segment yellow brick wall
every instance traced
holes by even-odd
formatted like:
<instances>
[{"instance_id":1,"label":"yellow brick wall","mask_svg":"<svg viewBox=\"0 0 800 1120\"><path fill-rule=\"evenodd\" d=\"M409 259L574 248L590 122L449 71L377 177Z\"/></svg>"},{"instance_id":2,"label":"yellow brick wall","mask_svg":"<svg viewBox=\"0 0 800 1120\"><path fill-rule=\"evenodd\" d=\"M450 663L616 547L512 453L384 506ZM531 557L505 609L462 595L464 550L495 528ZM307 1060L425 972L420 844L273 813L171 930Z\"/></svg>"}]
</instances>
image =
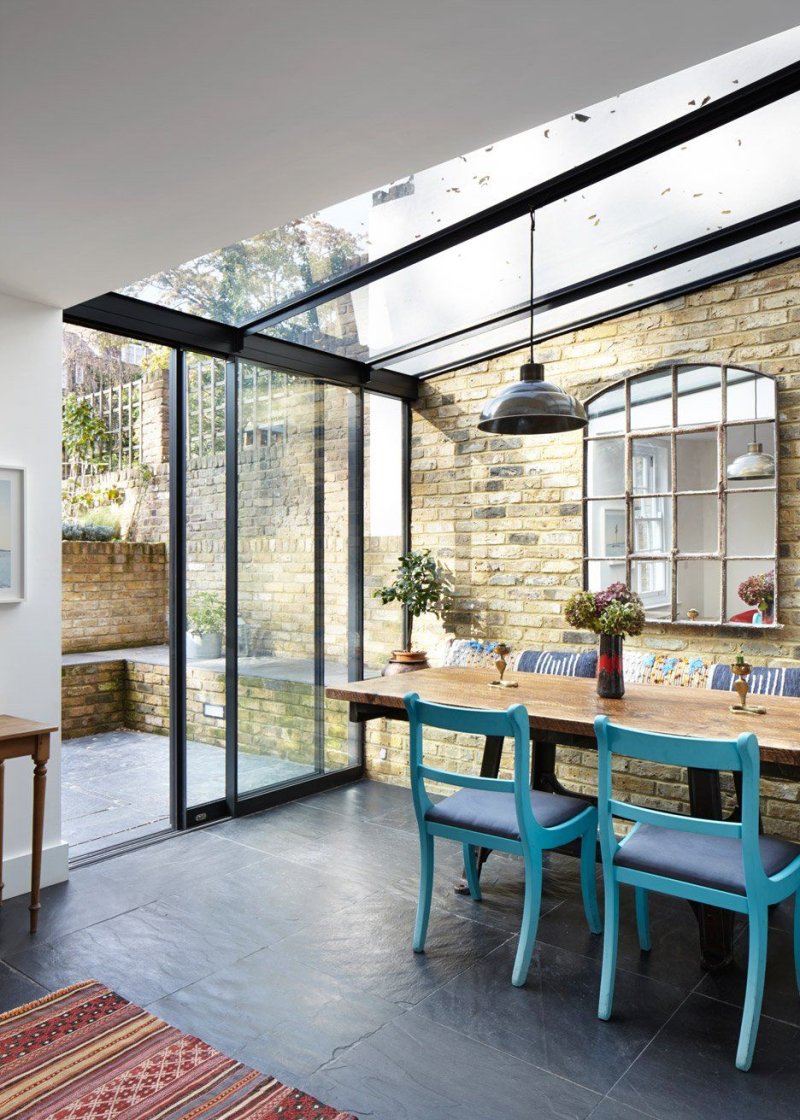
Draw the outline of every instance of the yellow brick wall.
<instances>
[{"instance_id":1,"label":"yellow brick wall","mask_svg":"<svg viewBox=\"0 0 800 1120\"><path fill-rule=\"evenodd\" d=\"M582 436L579 432L543 438L490 436L478 431L477 420L485 401L516 376L523 356L518 353L426 381L412 418L412 537L414 547L429 547L452 574L455 608L442 624L428 617L418 623L417 636L430 650L448 633L461 637L503 638L515 647L554 648L582 640L570 631L563 616L563 602L582 585ZM800 262L791 262L611 321L557 337L538 348L537 359L546 363L546 375L582 400L626 375L674 361L745 365L777 377L781 482L779 560L780 631L753 633L743 646L753 663L800 664L800 459ZM727 659L741 640L741 635L715 628L648 625L643 635L629 645L658 652L687 650L710 659ZM367 733L368 767L374 778L407 783L407 741L403 725L369 724ZM765 781L767 827L772 831L800 838L800 785ZM624 776L627 790L671 809L685 804L685 794L676 771L638 769ZM560 752L560 776L580 789L595 788L594 755L572 750ZM474 769L478 753L442 739L440 755ZM384 762L377 755L382 747L389 753Z\"/></svg>"}]
</instances>

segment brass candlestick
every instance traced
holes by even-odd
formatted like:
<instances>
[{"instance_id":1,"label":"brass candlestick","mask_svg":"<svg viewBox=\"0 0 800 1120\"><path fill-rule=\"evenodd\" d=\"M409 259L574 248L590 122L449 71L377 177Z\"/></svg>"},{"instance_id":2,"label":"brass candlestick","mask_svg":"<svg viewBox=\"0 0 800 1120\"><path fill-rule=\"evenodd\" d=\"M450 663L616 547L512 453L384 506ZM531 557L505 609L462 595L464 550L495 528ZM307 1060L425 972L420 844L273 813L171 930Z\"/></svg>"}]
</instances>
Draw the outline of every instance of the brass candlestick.
<instances>
[{"instance_id":1,"label":"brass candlestick","mask_svg":"<svg viewBox=\"0 0 800 1120\"><path fill-rule=\"evenodd\" d=\"M499 676L498 680L489 682L491 687L512 688L518 687L518 683L504 680L504 675L507 668L506 656L510 653L510 647L503 644L498 644L493 651L496 655L494 664L498 671Z\"/></svg>"},{"instance_id":2,"label":"brass candlestick","mask_svg":"<svg viewBox=\"0 0 800 1120\"><path fill-rule=\"evenodd\" d=\"M749 690L747 679L751 671L752 666L741 657L729 667L737 678L734 682L733 687L739 697L739 704L730 705L730 711L744 714L763 714L767 711L764 706L752 705L748 706L746 700Z\"/></svg>"}]
</instances>

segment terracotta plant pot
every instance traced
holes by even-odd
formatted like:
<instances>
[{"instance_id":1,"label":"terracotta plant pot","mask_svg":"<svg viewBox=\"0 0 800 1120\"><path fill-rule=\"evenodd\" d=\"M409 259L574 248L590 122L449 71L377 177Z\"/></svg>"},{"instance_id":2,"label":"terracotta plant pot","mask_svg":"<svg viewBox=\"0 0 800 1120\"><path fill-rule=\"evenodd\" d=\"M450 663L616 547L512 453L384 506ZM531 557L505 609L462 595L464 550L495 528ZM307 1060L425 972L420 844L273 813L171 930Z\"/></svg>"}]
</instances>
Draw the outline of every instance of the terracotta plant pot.
<instances>
[{"instance_id":1,"label":"terracotta plant pot","mask_svg":"<svg viewBox=\"0 0 800 1120\"><path fill-rule=\"evenodd\" d=\"M423 650L394 650L389 662L382 672L382 676L389 676L413 671L430 667L427 658L427 653Z\"/></svg>"}]
</instances>

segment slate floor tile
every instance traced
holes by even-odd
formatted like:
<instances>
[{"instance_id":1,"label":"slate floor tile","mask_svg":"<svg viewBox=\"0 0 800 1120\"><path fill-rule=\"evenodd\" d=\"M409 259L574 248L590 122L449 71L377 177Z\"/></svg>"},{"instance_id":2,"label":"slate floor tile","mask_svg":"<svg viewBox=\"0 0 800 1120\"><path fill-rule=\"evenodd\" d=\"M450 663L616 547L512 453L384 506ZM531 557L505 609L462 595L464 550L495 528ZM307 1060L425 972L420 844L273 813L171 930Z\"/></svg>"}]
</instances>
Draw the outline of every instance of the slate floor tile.
<instances>
[{"instance_id":1,"label":"slate floor tile","mask_svg":"<svg viewBox=\"0 0 800 1120\"><path fill-rule=\"evenodd\" d=\"M690 996L649 1047L641 1054L609 1094L612 1099L627 1104L661 1120L788 1120L797 1115L800 1092L800 1029L762 1017L753 1065L747 1074L734 1067L740 1020L739 1008L699 995Z\"/></svg>"},{"instance_id":2,"label":"slate floor tile","mask_svg":"<svg viewBox=\"0 0 800 1120\"><path fill-rule=\"evenodd\" d=\"M34 982L27 977L0 961L0 1013L7 1011L39 999L48 994L48 989Z\"/></svg>"},{"instance_id":3,"label":"slate floor tile","mask_svg":"<svg viewBox=\"0 0 800 1120\"><path fill-rule=\"evenodd\" d=\"M310 965L331 975L346 979L354 986L405 1006L414 1004L489 953L508 937L505 932L480 923L457 918L437 906L433 906L425 954L415 954L410 946L416 907L411 901L387 891L371 895L363 901L339 912L322 933L318 927L312 927L286 938L274 946L275 953Z\"/></svg>"},{"instance_id":4,"label":"slate floor tile","mask_svg":"<svg viewBox=\"0 0 800 1120\"><path fill-rule=\"evenodd\" d=\"M159 902L144 906L46 944L25 949L9 957L9 964L50 991L89 978L96 978L137 1004L149 1003L208 974L261 947L260 937L228 920L208 922L203 915L193 916Z\"/></svg>"},{"instance_id":5,"label":"slate floor tile","mask_svg":"<svg viewBox=\"0 0 800 1120\"><path fill-rule=\"evenodd\" d=\"M252 1067L275 1073L278 1068L291 1071L292 1077L306 1076L402 1012L398 1006L311 967L276 956L271 949L264 949L151 1005L151 1011L189 1033L200 1033L208 1023L213 1023L214 1043Z\"/></svg>"},{"instance_id":6,"label":"slate floor tile","mask_svg":"<svg viewBox=\"0 0 800 1120\"><path fill-rule=\"evenodd\" d=\"M381 1120L584 1120L600 1100L596 1094L503 1053L433 1023L410 1011L395 1019L308 1078L303 1087L332 1105Z\"/></svg>"},{"instance_id":7,"label":"slate floor tile","mask_svg":"<svg viewBox=\"0 0 800 1120\"><path fill-rule=\"evenodd\" d=\"M768 939L768 951L762 1012L766 1015L800 1027L800 999L794 974L793 934L781 929L770 928ZM733 967L719 973L706 974L697 989L698 993L719 999L741 1008L743 1004L747 972L748 937L746 931L735 944L735 958Z\"/></svg>"},{"instance_id":8,"label":"slate floor tile","mask_svg":"<svg viewBox=\"0 0 800 1120\"><path fill-rule=\"evenodd\" d=\"M598 961L538 942L525 986L519 989L510 984L517 939L513 939L471 967L417 1005L416 1012L444 1026L453 1024L470 1037L601 1093L606 1093L682 1002L683 993L673 987L629 973L618 972L614 1021L604 1022L596 1018L600 971Z\"/></svg>"}]
</instances>

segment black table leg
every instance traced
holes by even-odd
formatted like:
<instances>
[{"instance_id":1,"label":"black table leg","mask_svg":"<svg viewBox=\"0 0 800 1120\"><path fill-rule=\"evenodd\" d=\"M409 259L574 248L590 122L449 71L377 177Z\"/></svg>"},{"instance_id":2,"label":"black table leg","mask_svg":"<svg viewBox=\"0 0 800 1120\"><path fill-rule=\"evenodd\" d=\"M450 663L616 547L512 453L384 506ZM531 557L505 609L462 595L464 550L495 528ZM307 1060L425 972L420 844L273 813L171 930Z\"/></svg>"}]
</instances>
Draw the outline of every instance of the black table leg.
<instances>
[{"instance_id":1,"label":"black table leg","mask_svg":"<svg viewBox=\"0 0 800 1120\"><path fill-rule=\"evenodd\" d=\"M734 919L731 911L698 903L691 903L699 925L702 967L709 971L719 971L729 966L733 958L733 941ZM688 782L691 814L700 818L722 820L722 810L719 774L715 771L688 769Z\"/></svg>"},{"instance_id":2,"label":"black table leg","mask_svg":"<svg viewBox=\"0 0 800 1120\"><path fill-rule=\"evenodd\" d=\"M486 736L480 772L480 777L487 777L496 778L499 773L504 740L501 736ZM478 852L478 876L482 867L489 855L491 849L480 848ZM468 894L469 890L465 877L463 876L454 886L455 893Z\"/></svg>"}]
</instances>

